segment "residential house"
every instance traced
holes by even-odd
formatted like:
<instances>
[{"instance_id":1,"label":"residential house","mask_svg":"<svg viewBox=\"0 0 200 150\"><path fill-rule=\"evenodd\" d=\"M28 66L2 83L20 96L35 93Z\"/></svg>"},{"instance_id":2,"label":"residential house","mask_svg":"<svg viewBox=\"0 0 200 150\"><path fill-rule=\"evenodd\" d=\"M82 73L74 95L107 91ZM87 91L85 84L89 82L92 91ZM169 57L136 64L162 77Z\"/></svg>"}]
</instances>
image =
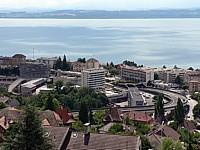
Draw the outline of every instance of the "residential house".
<instances>
[{"instance_id":1,"label":"residential house","mask_svg":"<svg viewBox=\"0 0 200 150\"><path fill-rule=\"evenodd\" d=\"M112 106L108 109L110 110L105 114L106 115L102 117L104 123L117 122L122 122L123 120L123 115L120 109L119 110L119 106Z\"/></svg>"},{"instance_id":2,"label":"residential house","mask_svg":"<svg viewBox=\"0 0 200 150\"><path fill-rule=\"evenodd\" d=\"M76 122L74 119L72 114L68 113L67 109L62 107L62 105L56 112L60 117L63 121L63 124L66 125L70 125L74 122Z\"/></svg>"},{"instance_id":3,"label":"residential house","mask_svg":"<svg viewBox=\"0 0 200 150\"><path fill-rule=\"evenodd\" d=\"M160 145L163 137L169 137L173 139L175 141L179 140L180 138L180 136L178 132L166 125L161 125L159 128L148 135L148 138L151 144L152 145L156 146L156 147Z\"/></svg>"},{"instance_id":4,"label":"residential house","mask_svg":"<svg viewBox=\"0 0 200 150\"><path fill-rule=\"evenodd\" d=\"M131 118L129 119L137 123L150 124L151 124L155 121L154 120L148 113L141 111L131 111L128 113L128 117Z\"/></svg>"}]
</instances>

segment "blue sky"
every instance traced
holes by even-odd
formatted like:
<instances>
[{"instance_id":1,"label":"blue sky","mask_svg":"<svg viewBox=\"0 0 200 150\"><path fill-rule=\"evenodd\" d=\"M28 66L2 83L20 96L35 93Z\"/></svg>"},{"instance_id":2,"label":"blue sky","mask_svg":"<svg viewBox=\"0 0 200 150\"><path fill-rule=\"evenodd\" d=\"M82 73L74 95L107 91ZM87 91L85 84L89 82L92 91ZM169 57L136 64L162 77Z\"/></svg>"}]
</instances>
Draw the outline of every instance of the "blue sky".
<instances>
[{"instance_id":1,"label":"blue sky","mask_svg":"<svg viewBox=\"0 0 200 150\"><path fill-rule=\"evenodd\" d=\"M173 9L178 8L199 8L200 6L200 0L0 0L0 7L1 9L10 8L28 8L49 9L87 9L98 10L96 9L105 10L130 10L151 9L164 9L169 8Z\"/></svg>"}]
</instances>

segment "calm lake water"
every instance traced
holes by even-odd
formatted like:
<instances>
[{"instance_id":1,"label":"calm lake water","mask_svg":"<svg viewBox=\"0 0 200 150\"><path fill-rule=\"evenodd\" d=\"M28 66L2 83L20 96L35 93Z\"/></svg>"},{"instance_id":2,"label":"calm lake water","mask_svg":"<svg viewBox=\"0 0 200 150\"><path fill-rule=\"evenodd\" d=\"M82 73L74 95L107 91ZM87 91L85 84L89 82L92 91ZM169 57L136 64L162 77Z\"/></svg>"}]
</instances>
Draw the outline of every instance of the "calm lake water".
<instances>
[{"instance_id":1,"label":"calm lake water","mask_svg":"<svg viewBox=\"0 0 200 150\"><path fill-rule=\"evenodd\" d=\"M75 60L79 57L85 57L87 58L94 57L104 63L108 61L112 61L115 63L119 63L126 59L137 62L136 63L154 67L165 65L169 67L176 65L187 68L187 67L192 66L196 68L200 68L200 19L128 19L122 20L106 19L108 20L100 19L97 20L93 19L72 19L0 19L0 55L7 56L13 55L15 53L25 53L29 58L33 58L33 47L35 50L35 57L41 57L62 56L66 54L68 59Z\"/></svg>"}]
</instances>

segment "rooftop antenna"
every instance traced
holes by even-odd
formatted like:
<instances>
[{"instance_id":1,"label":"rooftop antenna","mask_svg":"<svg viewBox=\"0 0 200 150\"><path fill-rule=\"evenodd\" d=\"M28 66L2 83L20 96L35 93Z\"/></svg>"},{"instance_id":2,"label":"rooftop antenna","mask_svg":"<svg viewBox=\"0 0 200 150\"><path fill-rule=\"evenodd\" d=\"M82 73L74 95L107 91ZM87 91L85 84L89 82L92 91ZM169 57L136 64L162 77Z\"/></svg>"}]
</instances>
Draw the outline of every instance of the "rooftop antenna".
<instances>
[{"instance_id":1,"label":"rooftop antenna","mask_svg":"<svg viewBox=\"0 0 200 150\"><path fill-rule=\"evenodd\" d=\"M35 58L35 52L38 52L38 56L40 52L40 50L35 50L33 47L33 61Z\"/></svg>"}]
</instances>

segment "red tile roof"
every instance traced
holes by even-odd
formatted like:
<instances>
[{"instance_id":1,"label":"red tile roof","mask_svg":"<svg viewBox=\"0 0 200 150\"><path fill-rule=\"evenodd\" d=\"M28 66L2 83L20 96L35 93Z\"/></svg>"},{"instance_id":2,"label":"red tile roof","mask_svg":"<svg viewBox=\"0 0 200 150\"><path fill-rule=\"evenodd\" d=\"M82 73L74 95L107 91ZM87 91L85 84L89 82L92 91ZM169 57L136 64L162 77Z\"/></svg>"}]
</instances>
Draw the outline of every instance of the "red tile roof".
<instances>
[{"instance_id":1,"label":"red tile roof","mask_svg":"<svg viewBox=\"0 0 200 150\"><path fill-rule=\"evenodd\" d=\"M140 122L145 122L143 123L148 122L146 123L151 122L153 121L153 119L148 113L141 111L132 111L128 113L129 118L132 120Z\"/></svg>"}]
</instances>

